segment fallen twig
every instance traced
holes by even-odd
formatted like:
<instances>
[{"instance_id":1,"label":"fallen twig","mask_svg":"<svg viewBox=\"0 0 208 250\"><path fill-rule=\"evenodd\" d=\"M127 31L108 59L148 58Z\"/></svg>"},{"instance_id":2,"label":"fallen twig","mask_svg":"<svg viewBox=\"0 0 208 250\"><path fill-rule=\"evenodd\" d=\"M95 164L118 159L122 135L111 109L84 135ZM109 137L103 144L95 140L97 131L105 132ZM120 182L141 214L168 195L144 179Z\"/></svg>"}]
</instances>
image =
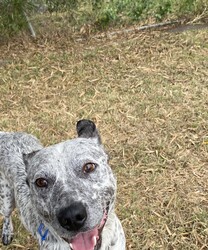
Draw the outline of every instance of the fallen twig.
<instances>
[{"instance_id":1,"label":"fallen twig","mask_svg":"<svg viewBox=\"0 0 208 250\"><path fill-rule=\"evenodd\" d=\"M143 30L159 28L172 25L179 24L183 21L180 20L174 20L176 21L172 21L159 23L147 25L142 26L138 27L131 28L122 30L120 30L112 32L108 32L104 34L97 35L96 38L101 38L107 36L112 36L122 34L134 32L143 31Z\"/></svg>"},{"instance_id":2,"label":"fallen twig","mask_svg":"<svg viewBox=\"0 0 208 250\"><path fill-rule=\"evenodd\" d=\"M30 21L28 16L24 10L24 15L28 24L29 29L33 38L36 38L36 34L31 22Z\"/></svg>"}]
</instances>

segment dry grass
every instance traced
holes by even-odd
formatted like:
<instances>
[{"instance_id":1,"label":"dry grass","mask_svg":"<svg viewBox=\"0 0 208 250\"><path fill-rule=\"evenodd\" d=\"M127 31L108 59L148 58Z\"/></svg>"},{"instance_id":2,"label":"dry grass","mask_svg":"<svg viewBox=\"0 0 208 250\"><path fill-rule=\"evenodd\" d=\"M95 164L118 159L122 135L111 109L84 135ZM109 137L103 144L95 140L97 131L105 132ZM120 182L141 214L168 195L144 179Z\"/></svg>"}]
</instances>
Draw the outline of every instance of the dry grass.
<instances>
[{"instance_id":1,"label":"dry grass","mask_svg":"<svg viewBox=\"0 0 208 250\"><path fill-rule=\"evenodd\" d=\"M75 136L75 124L78 119L85 118L93 119L100 129L103 141L111 156L111 165L118 178L117 212L122 221L126 233L128 250L179 249L208 249L208 186L207 182L208 172L208 146L206 142L208 134L207 118L208 114L208 34L205 30L176 34L170 34L163 32L140 33L130 36L80 41L74 41L56 36L52 40L32 42L17 41L1 47L0 105L1 111L0 130L8 131L15 130L27 131L39 137L45 145L58 142ZM9 248L5 248L0 245L0 249L36 249L34 242L22 228L15 213L14 217L16 230L14 244Z\"/></svg>"}]
</instances>

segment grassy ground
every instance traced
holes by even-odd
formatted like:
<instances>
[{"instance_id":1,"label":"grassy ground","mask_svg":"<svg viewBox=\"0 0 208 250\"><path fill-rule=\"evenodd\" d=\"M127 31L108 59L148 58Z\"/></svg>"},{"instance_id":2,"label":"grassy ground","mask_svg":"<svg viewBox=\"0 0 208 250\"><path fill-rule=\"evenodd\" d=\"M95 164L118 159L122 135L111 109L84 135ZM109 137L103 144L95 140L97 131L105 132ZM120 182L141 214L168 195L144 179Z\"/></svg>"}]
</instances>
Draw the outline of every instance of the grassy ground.
<instances>
[{"instance_id":1,"label":"grassy ground","mask_svg":"<svg viewBox=\"0 0 208 250\"><path fill-rule=\"evenodd\" d=\"M81 40L58 36L33 42L21 40L0 47L1 60L0 77L0 130L9 131L26 131L38 136L46 146L75 136L75 124L78 119L85 118L93 119L99 127L105 145L111 156L111 165L118 179L117 212L122 221L126 233L128 250L156 250L160 249L195 250L208 249L208 159L208 128L207 124L208 110L208 34L206 30L176 34L160 32L139 33L127 36L122 35L112 38ZM13 243L9 248L5 248L0 244L1 249L37 249L33 239L23 230L15 212L14 217L16 231Z\"/></svg>"}]
</instances>

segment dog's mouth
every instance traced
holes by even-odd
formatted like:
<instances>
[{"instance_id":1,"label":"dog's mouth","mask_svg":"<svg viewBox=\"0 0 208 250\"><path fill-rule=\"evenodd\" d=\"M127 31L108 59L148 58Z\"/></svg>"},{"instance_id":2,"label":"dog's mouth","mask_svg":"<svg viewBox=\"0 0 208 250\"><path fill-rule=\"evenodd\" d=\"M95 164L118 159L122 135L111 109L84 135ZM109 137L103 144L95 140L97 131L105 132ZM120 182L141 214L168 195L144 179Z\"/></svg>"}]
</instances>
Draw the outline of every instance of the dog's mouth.
<instances>
[{"instance_id":1,"label":"dog's mouth","mask_svg":"<svg viewBox=\"0 0 208 250\"><path fill-rule=\"evenodd\" d=\"M101 240L101 234L106 222L107 218L107 210L104 214L100 224L93 229L88 231L79 233L73 238L69 241L68 239L64 238L63 239L68 243L69 243L71 250L94 250L97 245L100 244Z\"/></svg>"}]
</instances>

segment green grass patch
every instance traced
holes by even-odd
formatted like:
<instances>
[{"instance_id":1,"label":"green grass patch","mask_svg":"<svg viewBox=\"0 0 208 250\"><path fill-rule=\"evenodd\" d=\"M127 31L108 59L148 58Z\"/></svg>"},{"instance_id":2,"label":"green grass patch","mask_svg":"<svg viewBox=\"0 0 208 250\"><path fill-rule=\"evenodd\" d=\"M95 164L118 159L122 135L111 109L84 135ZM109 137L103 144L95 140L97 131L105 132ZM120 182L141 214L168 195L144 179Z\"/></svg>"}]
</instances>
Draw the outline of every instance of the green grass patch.
<instances>
[{"instance_id":1,"label":"green grass patch","mask_svg":"<svg viewBox=\"0 0 208 250\"><path fill-rule=\"evenodd\" d=\"M27 23L25 13L32 19L36 18L38 23L47 16L49 17L51 30L51 32L56 22L63 23L62 28L66 27L66 24L70 25L74 25L77 27L88 26L88 25L94 29L104 29L110 26L132 25L139 22L142 23L158 22L166 20L179 19L190 20L200 15L206 18L207 8L207 0L158 0L154 1L148 0L145 1L141 0L114 0L110 1L104 0L69 0L59 1L55 0L49 1L43 1L37 0L32 2L27 0L5 0L0 3L0 30L2 34L9 36L27 28ZM42 15L40 16L41 10L47 11Z\"/></svg>"}]
</instances>

